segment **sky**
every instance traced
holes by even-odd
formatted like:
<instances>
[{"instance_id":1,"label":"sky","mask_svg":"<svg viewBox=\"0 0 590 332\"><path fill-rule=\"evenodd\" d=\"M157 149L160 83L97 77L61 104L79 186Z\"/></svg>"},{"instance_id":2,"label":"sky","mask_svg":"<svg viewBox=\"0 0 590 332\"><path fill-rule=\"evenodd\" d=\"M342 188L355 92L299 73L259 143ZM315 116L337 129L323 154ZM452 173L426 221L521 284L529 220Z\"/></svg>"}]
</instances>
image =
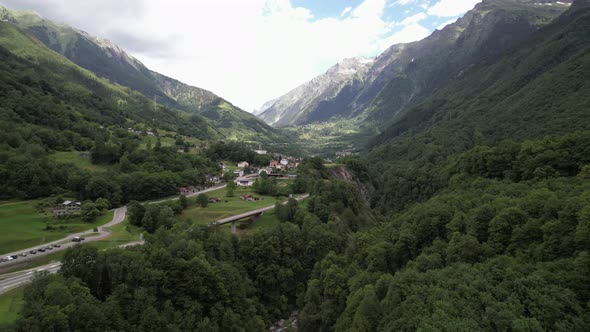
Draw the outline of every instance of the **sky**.
<instances>
[{"instance_id":1,"label":"sky","mask_svg":"<svg viewBox=\"0 0 590 332\"><path fill-rule=\"evenodd\" d=\"M280 96L320 74L343 59L358 56L375 57L393 44L419 40L445 25L453 22L481 0L165 0L0 0L0 4L13 9L30 9L49 19L67 24L98 37L112 40L151 69L191 85L209 90L247 111L254 111L267 101Z\"/></svg>"}]
</instances>

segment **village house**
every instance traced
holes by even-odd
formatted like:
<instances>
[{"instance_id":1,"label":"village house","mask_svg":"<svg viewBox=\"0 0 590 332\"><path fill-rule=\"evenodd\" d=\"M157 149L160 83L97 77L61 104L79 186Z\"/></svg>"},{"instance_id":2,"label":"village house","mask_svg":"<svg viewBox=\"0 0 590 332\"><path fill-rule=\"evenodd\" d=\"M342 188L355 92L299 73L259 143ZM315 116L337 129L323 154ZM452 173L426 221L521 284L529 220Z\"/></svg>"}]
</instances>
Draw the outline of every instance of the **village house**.
<instances>
[{"instance_id":1,"label":"village house","mask_svg":"<svg viewBox=\"0 0 590 332\"><path fill-rule=\"evenodd\" d=\"M240 195L240 199L246 201L254 202L255 201L263 200L263 198L259 197L255 197L251 195L247 194L242 194L244 195Z\"/></svg>"},{"instance_id":2,"label":"village house","mask_svg":"<svg viewBox=\"0 0 590 332\"><path fill-rule=\"evenodd\" d=\"M260 155L265 155L269 152L266 150L254 150L254 152Z\"/></svg>"},{"instance_id":3,"label":"village house","mask_svg":"<svg viewBox=\"0 0 590 332\"><path fill-rule=\"evenodd\" d=\"M209 201L209 203L218 203L222 202L222 200L218 198L210 198Z\"/></svg>"},{"instance_id":4,"label":"village house","mask_svg":"<svg viewBox=\"0 0 590 332\"><path fill-rule=\"evenodd\" d=\"M245 161L243 161L239 163L238 162L237 167L242 168L244 168L249 167L249 163Z\"/></svg>"},{"instance_id":5,"label":"village house","mask_svg":"<svg viewBox=\"0 0 590 332\"><path fill-rule=\"evenodd\" d=\"M270 161L269 166L271 168L276 168L278 166L278 162L277 161L273 159L273 160Z\"/></svg>"},{"instance_id":6,"label":"village house","mask_svg":"<svg viewBox=\"0 0 590 332\"><path fill-rule=\"evenodd\" d=\"M262 168L258 171L258 175L260 175L263 173L261 172L266 172L267 175L269 175L273 173L273 172L272 168Z\"/></svg>"},{"instance_id":7,"label":"village house","mask_svg":"<svg viewBox=\"0 0 590 332\"><path fill-rule=\"evenodd\" d=\"M244 173L242 170L236 170L234 171L233 172L234 176L241 177L245 174Z\"/></svg>"},{"instance_id":8,"label":"village house","mask_svg":"<svg viewBox=\"0 0 590 332\"><path fill-rule=\"evenodd\" d=\"M239 186L248 187L253 185L254 184L254 180L250 178L242 177L240 177L236 180L236 184Z\"/></svg>"},{"instance_id":9,"label":"village house","mask_svg":"<svg viewBox=\"0 0 590 332\"><path fill-rule=\"evenodd\" d=\"M289 163L289 160L287 159L281 159L280 163L283 167L287 167Z\"/></svg>"},{"instance_id":10,"label":"village house","mask_svg":"<svg viewBox=\"0 0 590 332\"><path fill-rule=\"evenodd\" d=\"M198 188L197 188L193 186L189 186L185 187L180 187L179 190L179 194L182 195L188 195L193 194L197 192L198 192Z\"/></svg>"},{"instance_id":11,"label":"village house","mask_svg":"<svg viewBox=\"0 0 590 332\"><path fill-rule=\"evenodd\" d=\"M56 206L53 210L53 214L56 218L57 217L79 213L81 210L81 203L77 201L70 201L68 200Z\"/></svg>"}]
</instances>

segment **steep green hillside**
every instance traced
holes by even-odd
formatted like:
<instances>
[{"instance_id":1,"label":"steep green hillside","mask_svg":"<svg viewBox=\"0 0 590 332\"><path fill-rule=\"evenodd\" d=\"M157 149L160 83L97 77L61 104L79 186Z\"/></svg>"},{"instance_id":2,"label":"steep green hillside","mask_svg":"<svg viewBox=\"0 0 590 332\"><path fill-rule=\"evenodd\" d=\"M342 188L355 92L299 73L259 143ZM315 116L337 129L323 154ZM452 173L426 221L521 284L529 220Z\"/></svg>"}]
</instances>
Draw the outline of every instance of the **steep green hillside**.
<instances>
[{"instance_id":1,"label":"steep green hillside","mask_svg":"<svg viewBox=\"0 0 590 332\"><path fill-rule=\"evenodd\" d=\"M273 129L252 115L232 105L209 91L188 85L150 70L138 60L128 54L117 45L108 40L95 38L84 32L63 24L57 24L44 18L33 12L21 11L10 11L5 8L0 8L0 18L15 24L39 40L50 48L66 57L81 67L86 69L105 79L139 92L150 99L156 98L157 102L170 108L182 110L191 114L201 115L209 119L214 127L218 128L224 138L258 142L265 142L286 141L285 137L278 131ZM234 121L230 126L227 121Z\"/></svg>"},{"instance_id":2,"label":"steep green hillside","mask_svg":"<svg viewBox=\"0 0 590 332\"><path fill-rule=\"evenodd\" d=\"M9 126L15 123L27 123L51 128L57 130L72 130L89 137L92 130L100 125L114 125L126 128L130 123L140 123L153 127L205 138L218 136L203 117L191 116L159 106L156 111L152 102L141 95L121 86L115 86L87 71L82 69L30 37L11 24L2 22L0 26L0 48L2 52L1 74L0 79L3 86L2 106L5 110L2 114L5 119L1 124Z\"/></svg>"},{"instance_id":3,"label":"steep green hillside","mask_svg":"<svg viewBox=\"0 0 590 332\"><path fill-rule=\"evenodd\" d=\"M495 62L474 67L409 112L372 142L371 159L378 163L385 176L384 193L381 203L385 206L398 208L406 202L431 195L444 185L448 179L442 167L452 156L477 146L487 145L492 146L508 139L519 141L526 139L563 135L575 131L590 130L590 86L587 79L590 75L590 10L581 9L566 15L540 31L520 47L499 58Z\"/></svg>"},{"instance_id":4,"label":"steep green hillside","mask_svg":"<svg viewBox=\"0 0 590 332\"><path fill-rule=\"evenodd\" d=\"M181 183L199 183L205 181L204 174L215 170L215 165L194 155L175 153L181 147L163 148L156 144L153 150L140 148L142 135L128 133L128 129L170 132L181 134L176 141L184 145L183 137L210 139L223 138L202 116L187 114L158 105L156 110L151 100L127 88L112 84L79 67L26 34L10 23L0 22L0 155L0 198L30 198L69 193L81 198L95 199L99 197L110 198L115 205L138 194L149 197L174 194ZM119 187L119 173L139 172L137 178L166 179L166 186L152 192L142 191L126 198ZM115 165L104 169L109 172L93 172L73 163L56 161L50 156L57 151L74 151L86 151L93 164ZM186 170L184 177L169 172L181 173ZM202 173L197 177L197 165Z\"/></svg>"}]
</instances>

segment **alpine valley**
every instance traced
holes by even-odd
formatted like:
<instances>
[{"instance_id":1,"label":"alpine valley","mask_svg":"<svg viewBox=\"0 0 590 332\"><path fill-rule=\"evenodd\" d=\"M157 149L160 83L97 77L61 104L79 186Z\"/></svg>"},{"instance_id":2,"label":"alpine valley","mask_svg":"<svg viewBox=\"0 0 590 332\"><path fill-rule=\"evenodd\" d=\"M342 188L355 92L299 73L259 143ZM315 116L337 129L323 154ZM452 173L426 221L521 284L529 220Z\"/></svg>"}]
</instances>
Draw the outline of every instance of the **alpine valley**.
<instances>
[{"instance_id":1,"label":"alpine valley","mask_svg":"<svg viewBox=\"0 0 590 332\"><path fill-rule=\"evenodd\" d=\"M394 45L374 58L347 58L312 80L267 103L254 116L207 91L151 71L116 45L29 12L0 9L0 306L0 330L12 332L71 331L301 331L305 332L434 331L590 331L590 0L483 0L458 20L416 42Z\"/></svg>"},{"instance_id":2,"label":"alpine valley","mask_svg":"<svg viewBox=\"0 0 590 332\"><path fill-rule=\"evenodd\" d=\"M315 148L313 152L332 157L336 152L345 153L362 150L369 138L380 133L397 119L442 88L466 75L475 67L493 61L529 40L533 34L568 9L571 1L526 1L499 0L482 2L458 20L420 41L392 46L374 59L358 58L347 59L335 65L322 75L263 106L259 117L273 126L286 127L297 133L306 144Z\"/></svg>"}]
</instances>

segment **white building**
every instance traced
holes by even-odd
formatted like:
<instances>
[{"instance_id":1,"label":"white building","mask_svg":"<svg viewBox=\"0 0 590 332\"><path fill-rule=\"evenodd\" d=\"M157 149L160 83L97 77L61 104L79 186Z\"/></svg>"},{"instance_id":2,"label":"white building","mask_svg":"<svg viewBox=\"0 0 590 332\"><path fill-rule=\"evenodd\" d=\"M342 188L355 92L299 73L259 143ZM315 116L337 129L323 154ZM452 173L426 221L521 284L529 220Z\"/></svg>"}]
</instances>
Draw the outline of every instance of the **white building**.
<instances>
[{"instance_id":1,"label":"white building","mask_svg":"<svg viewBox=\"0 0 590 332\"><path fill-rule=\"evenodd\" d=\"M244 177L240 177L235 181L238 186L248 187L253 185L254 184L254 180L250 178Z\"/></svg>"},{"instance_id":2,"label":"white building","mask_svg":"<svg viewBox=\"0 0 590 332\"><path fill-rule=\"evenodd\" d=\"M81 203L77 201L71 201L67 200L57 206L53 209L53 213L55 217L79 213L81 210Z\"/></svg>"}]
</instances>

